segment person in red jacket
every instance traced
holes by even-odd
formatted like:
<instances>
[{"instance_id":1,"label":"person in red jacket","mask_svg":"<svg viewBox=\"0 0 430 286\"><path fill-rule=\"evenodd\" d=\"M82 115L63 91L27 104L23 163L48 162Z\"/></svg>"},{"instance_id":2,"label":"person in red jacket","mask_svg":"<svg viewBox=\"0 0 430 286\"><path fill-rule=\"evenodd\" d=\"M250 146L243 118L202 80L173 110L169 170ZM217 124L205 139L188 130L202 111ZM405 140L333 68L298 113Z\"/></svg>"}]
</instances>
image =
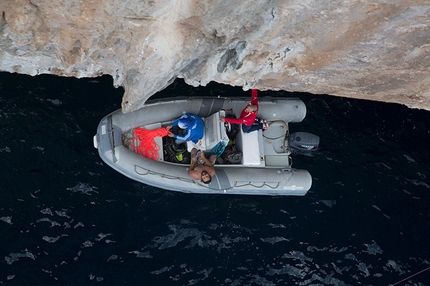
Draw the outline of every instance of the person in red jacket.
<instances>
[{"instance_id":1,"label":"person in red jacket","mask_svg":"<svg viewBox=\"0 0 430 286\"><path fill-rule=\"evenodd\" d=\"M257 118L258 112L258 92L255 88L250 91L252 92L251 97L251 102L243 109L239 118L230 118L222 116L219 118L220 122L227 122L231 124L241 124L243 132L247 133L261 129L265 130L269 129L266 120L261 120Z\"/></svg>"}]
</instances>

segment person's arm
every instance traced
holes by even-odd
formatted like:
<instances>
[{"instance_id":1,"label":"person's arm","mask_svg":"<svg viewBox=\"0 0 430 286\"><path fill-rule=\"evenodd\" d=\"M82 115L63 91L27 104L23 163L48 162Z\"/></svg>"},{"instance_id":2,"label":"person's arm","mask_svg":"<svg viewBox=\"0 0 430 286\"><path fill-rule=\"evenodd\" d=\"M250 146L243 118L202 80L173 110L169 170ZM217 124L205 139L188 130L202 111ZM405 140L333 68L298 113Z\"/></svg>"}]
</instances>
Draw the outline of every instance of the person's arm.
<instances>
[{"instance_id":1,"label":"person's arm","mask_svg":"<svg viewBox=\"0 0 430 286\"><path fill-rule=\"evenodd\" d=\"M227 122L233 124L242 124L246 122L247 121L243 118L231 118L225 117L225 122Z\"/></svg>"},{"instance_id":2,"label":"person's arm","mask_svg":"<svg viewBox=\"0 0 430 286\"><path fill-rule=\"evenodd\" d=\"M195 157L193 155L193 159L192 157L190 165L188 169L188 174L190 177L190 178L198 180L199 179L201 179L199 173L196 171L195 170L196 164L197 166L197 161Z\"/></svg>"},{"instance_id":3,"label":"person's arm","mask_svg":"<svg viewBox=\"0 0 430 286\"><path fill-rule=\"evenodd\" d=\"M256 89L252 89L251 92L251 104L257 105L258 107L258 90Z\"/></svg>"},{"instance_id":4,"label":"person's arm","mask_svg":"<svg viewBox=\"0 0 430 286\"><path fill-rule=\"evenodd\" d=\"M211 162L205 157L204 152L201 152L200 154L200 158L203 160L205 165L208 166L213 166Z\"/></svg>"},{"instance_id":5,"label":"person's arm","mask_svg":"<svg viewBox=\"0 0 430 286\"><path fill-rule=\"evenodd\" d=\"M191 130L189 129L187 129L186 134L182 135L174 134L174 138L185 141L188 141L191 136Z\"/></svg>"},{"instance_id":6,"label":"person's arm","mask_svg":"<svg viewBox=\"0 0 430 286\"><path fill-rule=\"evenodd\" d=\"M205 170L209 173L210 176L214 176L215 174L215 170L214 165L209 159L205 157L204 152L201 152L200 158L204 161L204 166Z\"/></svg>"}]
</instances>

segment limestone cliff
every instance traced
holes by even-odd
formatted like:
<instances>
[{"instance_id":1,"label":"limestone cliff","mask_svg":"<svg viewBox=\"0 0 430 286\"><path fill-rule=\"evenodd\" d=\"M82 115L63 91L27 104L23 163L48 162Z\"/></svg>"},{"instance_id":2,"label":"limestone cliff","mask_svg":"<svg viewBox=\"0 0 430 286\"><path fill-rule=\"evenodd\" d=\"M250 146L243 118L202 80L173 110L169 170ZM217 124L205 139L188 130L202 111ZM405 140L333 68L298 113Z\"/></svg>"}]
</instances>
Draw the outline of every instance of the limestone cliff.
<instances>
[{"instance_id":1,"label":"limestone cliff","mask_svg":"<svg viewBox=\"0 0 430 286\"><path fill-rule=\"evenodd\" d=\"M45 74L79 77L95 77L104 74L112 75L115 86L123 86L125 90L122 106L125 112L137 109L152 95L165 87L177 77L184 78L187 83L195 86L204 85L211 81L242 87L248 89L297 91L400 103L415 108L430 109L430 2L426 0L252 0L240 0L223 1L217 0L4 0L0 2L0 70L32 75Z\"/></svg>"}]
</instances>

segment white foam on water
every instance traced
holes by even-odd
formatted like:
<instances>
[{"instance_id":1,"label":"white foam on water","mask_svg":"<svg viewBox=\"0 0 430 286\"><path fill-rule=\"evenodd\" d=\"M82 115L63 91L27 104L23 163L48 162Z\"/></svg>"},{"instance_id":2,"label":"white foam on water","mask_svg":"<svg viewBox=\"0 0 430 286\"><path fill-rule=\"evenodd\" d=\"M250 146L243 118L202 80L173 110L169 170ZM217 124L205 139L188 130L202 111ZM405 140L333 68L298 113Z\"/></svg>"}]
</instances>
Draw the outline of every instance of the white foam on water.
<instances>
[{"instance_id":1,"label":"white foam on water","mask_svg":"<svg viewBox=\"0 0 430 286\"><path fill-rule=\"evenodd\" d=\"M100 241L105 238L109 236L113 236L112 235L111 233L103 234L105 233L99 233L96 239L94 240L99 241Z\"/></svg>"},{"instance_id":2,"label":"white foam on water","mask_svg":"<svg viewBox=\"0 0 430 286\"><path fill-rule=\"evenodd\" d=\"M413 184L414 185L419 186L423 186L427 188L430 188L430 187L427 183L420 181L412 179L405 178L406 180L407 181Z\"/></svg>"},{"instance_id":3,"label":"white foam on water","mask_svg":"<svg viewBox=\"0 0 430 286\"><path fill-rule=\"evenodd\" d=\"M67 234L65 234L55 237L44 236L41 238L49 243L54 243L58 241L61 237L68 236Z\"/></svg>"},{"instance_id":4,"label":"white foam on water","mask_svg":"<svg viewBox=\"0 0 430 286\"><path fill-rule=\"evenodd\" d=\"M36 146L37 147L32 147L32 149L37 149L41 151L44 151L46 149L44 147Z\"/></svg>"},{"instance_id":5,"label":"white foam on water","mask_svg":"<svg viewBox=\"0 0 430 286\"><path fill-rule=\"evenodd\" d=\"M290 251L290 252L283 255L282 258L290 258L295 260L306 261L312 262L314 260L311 258L306 256L303 252L294 250Z\"/></svg>"},{"instance_id":6,"label":"white foam on water","mask_svg":"<svg viewBox=\"0 0 430 286\"><path fill-rule=\"evenodd\" d=\"M381 209L375 205L372 205L372 207L379 211L381 211Z\"/></svg>"},{"instance_id":7,"label":"white foam on water","mask_svg":"<svg viewBox=\"0 0 430 286\"><path fill-rule=\"evenodd\" d=\"M191 279L188 281L188 285L194 285L202 281L206 280L209 276L209 275L212 271L212 267L211 269L204 269L196 273L197 275L201 275L204 277Z\"/></svg>"},{"instance_id":8,"label":"white foam on water","mask_svg":"<svg viewBox=\"0 0 430 286\"><path fill-rule=\"evenodd\" d=\"M112 261L110 260L115 260L119 257L118 256L114 254L110 256L107 260L107 262Z\"/></svg>"},{"instance_id":9,"label":"white foam on water","mask_svg":"<svg viewBox=\"0 0 430 286\"><path fill-rule=\"evenodd\" d=\"M369 244L364 244L367 248L367 250L362 251L371 255L373 255L382 254L383 252L379 245L375 242L373 240L373 243Z\"/></svg>"},{"instance_id":10,"label":"white foam on water","mask_svg":"<svg viewBox=\"0 0 430 286\"><path fill-rule=\"evenodd\" d=\"M55 211L56 214L61 217L70 218L70 216L68 216L66 211Z\"/></svg>"},{"instance_id":11,"label":"white foam on water","mask_svg":"<svg viewBox=\"0 0 430 286\"><path fill-rule=\"evenodd\" d=\"M267 274L272 276L275 275L284 275L288 274L289 275L300 279L304 279L308 274L309 268L305 267L304 269L290 265L291 264L286 264L279 268L270 268L267 272Z\"/></svg>"},{"instance_id":12,"label":"white foam on water","mask_svg":"<svg viewBox=\"0 0 430 286\"><path fill-rule=\"evenodd\" d=\"M136 254L136 257L141 258L153 258L153 256L151 256L149 251L142 252L140 251L130 251L127 253L131 253Z\"/></svg>"},{"instance_id":13,"label":"white foam on water","mask_svg":"<svg viewBox=\"0 0 430 286\"><path fill-rule=\"evenodd\" d=\"M365 263L361 262L360 262L358 266L358 268L362 273L363 271L364 276L366 277L370 276L370 270L369 272L368 267Z\"/></svg>"},{"instance_id":14,"label":"white foam on water","mask_svg":"<svg viewBox=\"0 0 430 286\"><path fill-rule=\"evenodd\" d=\"M36 256L26 249L20 253L11 253L7 256L5 257L5 261L10 265L15 262L19 261L20 258L29 258L33 260L37 259L36 258Z\"/></svg>"},{"instance_id":15,"label":"white foam on water","mask_svg":"<svg viewBox=\"0 0 430 286\"><path fill-rule=\"evenodd\" d=\"M382 212L380 208L378 206L374 205L372 205L373 208L381 212ZM381 213L388 219L390 219L392 218L384 213Z\"/></svg>"},{"instance_id":16,"label":"white foam on water","mask_svg":"<svg viewBox=\"0 0 430 286\"><path fill-rule=\"evenodd\" d=\"M391 170L393 169L384 163L382 162L377 162L375 163L374 164L379 167L380 166L382 166L386 168L387 169Z\"/></svg>"},{"instance_id":17,"label":"white foam on water","mask_svg":"<svg viewBox=\"0 0 430 286\"><path fill-rule=\"evenodd\" d=\"M149 273L153 274L158 275L171 270L174 267L172 266L168 266L164 267L158 270L152 271Z\"/></svg>"},{"instance_id":18,"label":"white foam on water","mask_svg":"<svg viewBox=\"0 0 430 286\"><path fill-rule=\"evenodd\" d=\"M270 226L273 228L286 228L286 226L282 224L277 224L269 223L269 227Z\"/></svg>"},{"instance_id":19,"label":"white foam on water","mask_svg":"<svg viewBox=\"0 0 430 286\"><path fill-rule=\"evenodd\" d=\"M0 217L0 220L5 222L6 223L10 224L10 225L14 224L12 222L12 216L3 216L5 217Z\"/></svg>"},{"instance_id":20,"label":"white foam on water","mask_svg":"<svg viewBox=\"0 0 430 286\"><path fill-rule=\"evenodd\" d=\"M0 152L5 152L10 153L11 151L10 147L6 146L4 148L0 149Z\"/></svg>"},{"instance_id":21,"label":"white foam on water","mask_svg":"<svg viewBox=\"0 0 430 286\"><path fill-rule=\"evenodd\" d=\"M410 162L416 163L416 161L412 158L409 156L405 154L403 156Z\"/></svg>"},{"instance_id":22,"label":"white foam on water","mask_svg":"<svg viewBox=\"0 0 430 286\"><path fill-rule=\"evenodd\" d=\"M84 224L81 222L77 222L79 223L75 224L73 228L75 229L79 227L84 227Z\"/></svg>"},{"instance_id":23,"label":"white foam on water","mask_svg":"<svg viewBox=\"0 0 430 286\"><path fill-rule=\"evenodd\" d=\"M175 246L179 243L190 237L196 237L198 238L197 242L200 241L202 242L201 238L201 234L198 229L192 228L177 228L176 226L172 225L171 224L170 228L173 232L173 233L160 237L159 237L154 240L157 245L158 245L158 249L162 249L174 247Z\"/></svg>"},{"instance_id":24,"label":"white foam on water","mask_svg":"<svg viewBox=\"0 0 430 286\"><path fill-rule=\"evenodd\" d=\"M81 255L82 254L82 250L79 250L76 256L74 257L74 261L77 261Z\"/></svg>"},{"instance_id":25,"label":"white foam on water","mask_svg":"<svg viewBox=\"0 0 430 286\"><path fill-rule=\"evenodd\" d=\"M337 273L341 275L345 272L348 272L351 268L352 267L346 266L345 266L341 268L339 268L336 264L332 262L331 264L333 267L333 268L336 272Z\"/></svg>"},{"instance_id":26,"label":"white foam on water","mask_svg":"<svg viewBox=\"0 0 430 286\"><path fill-rule=\"evenodd\" d=\"M404 192L407 194L411 195L411 192L407 191L408 190L403 189L403 193Z\"/></svg>"},{"instance_id":27,"label":"white foam on water","mask_svg":"<svg viewBox=\"0 0 430 286\"><path fill-rule=\"evenodd\" d=\"M349 253L345 255L345 259L349 259L352 260L357 261L357 259L355 255L351 253Z\"/></svg>"},{"instance_id":28,"label":"white foam on water","mask_svg":"<svg viewBox=\"0 0 430 286\"><path fill-rule=\"evenodd\" d=\"M320 202L326 205L331 208L332 207L335 205L336 205L336 200L321 200Z\"/></svg>"},{"instance_id":29,"label":"white foam on water","mask_svg":"<svg viewBox=\"0 0 430 286\"><path fill-rule=\"evenodd\" d=\"M386 263L386 267L383 268L387 271L391 271L389 270L392 269L399 273L399 275L401 275L405 274L405 271L402 270L402 266L400 265L396 262L392 260L390 260Z\"/></svg>"},{"instance_id":30,"label":"white foam on water","mask_svg":"<svg viewBox=\"0 0 430 286\"><path fill-rule=\"evenodd\" d=\"M268 238L260 238L261 241L269 243L273 245L280 242L286 242L290 241L290 240L283 237L272 237Z\"/></svg>"},{"instance_id":31,"label":"white foam on water","mask_svg":"<svg viewBox=\"0 0 430 286\"><path fill-rule=\"evenodd\" d=\"M53 216L53 214L50 208L44 208L46 209L42 209L40 212L43 214L47 214Z\"/></svg>"},{"instance_id":32,"label":"white foam on water","mask_svg":"<svg viewBox=\"0 0 430 286\"><path fill-rule=\"evenodd\" d=\"M58 99L47 99L47 101L55 105L60 105L63 103Z\"/></svg>"},{"instance_id":33,"label":"white foam on water","mask_svg":"<svg viewBox=\"0 0 430 286\"><path fill-rule=\"evenodd\" d=\"M427 178L426 174L424 174L420 172L416 172L417 175L421 178L426 179Z\"/></svg>"},{"instance_id":34,"label":"white foam on water","mask_svg":"<svg viewBox=\"0 0 430 286\"><path fill-rule=\"evenodd\" d=\"M66 190L69 190L75 193L77 192L88 195L93 195L90 193L98 193L96 190L99 188L88 185L90 184L80 182L78 184L73 187L69 188L66 188Z\"/></svg>"},{"instance_id":35,"label":"white foam on water","mask_svg":"<svg viewBox=\"0 0 430 286\"><path fill-rule=\"evenodd\" d=\"M94 278L97 282L101 282L105 279L103 277L97 276L93 274L90 274L89 277L90 280L94 280Z\"/></svg>"},{"instance_id":36,"label":"white foam on water","mask_svg":"<svg viewBox=\"0 0 430 286\"><path fill-rule=\"evenodd\" d=\"M94 243L88 240L83 243L83 247L88 248L93 246L94 244Z\"/></svg>"},{"instance_id":37,"label":"white foam on water","mask_svg":"<svg viewBox=\"0 0 430 286\"><path fill-rule=\"evenodd\" d=\"M61 224L48 218L43 218L36 220L37 223L42 222L47 222L51 224L50 228L51 227L57 226L61 226Z\"/></svg>"}]
</instances>

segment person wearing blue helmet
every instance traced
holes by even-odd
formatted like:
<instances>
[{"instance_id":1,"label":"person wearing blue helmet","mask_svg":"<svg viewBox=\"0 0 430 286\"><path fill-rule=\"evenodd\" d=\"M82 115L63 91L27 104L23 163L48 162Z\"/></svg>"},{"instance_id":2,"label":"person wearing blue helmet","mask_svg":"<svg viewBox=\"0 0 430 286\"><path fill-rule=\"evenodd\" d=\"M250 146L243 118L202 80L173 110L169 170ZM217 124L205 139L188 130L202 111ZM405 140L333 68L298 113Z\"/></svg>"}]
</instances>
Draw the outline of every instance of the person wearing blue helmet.
<instances>
[{"instance_id":1,"label":"person wearing blue helmet","mask_svg":"<svg viewBox=\"0 0 430 286\"><path fill-rule=\"evenodd\" d=\"M198 116L194 114L190 113L186 113L172 123L168 128L170 131L173 126L177 126L181 129L185 130L185 135L175 134L171 130L167 136L177 139L175 141L176 144L181 144L186 142L190 140L194 143L197 144L200 139L202 139L204 132L204 121Z\"/></svg>"}]
</instances>

